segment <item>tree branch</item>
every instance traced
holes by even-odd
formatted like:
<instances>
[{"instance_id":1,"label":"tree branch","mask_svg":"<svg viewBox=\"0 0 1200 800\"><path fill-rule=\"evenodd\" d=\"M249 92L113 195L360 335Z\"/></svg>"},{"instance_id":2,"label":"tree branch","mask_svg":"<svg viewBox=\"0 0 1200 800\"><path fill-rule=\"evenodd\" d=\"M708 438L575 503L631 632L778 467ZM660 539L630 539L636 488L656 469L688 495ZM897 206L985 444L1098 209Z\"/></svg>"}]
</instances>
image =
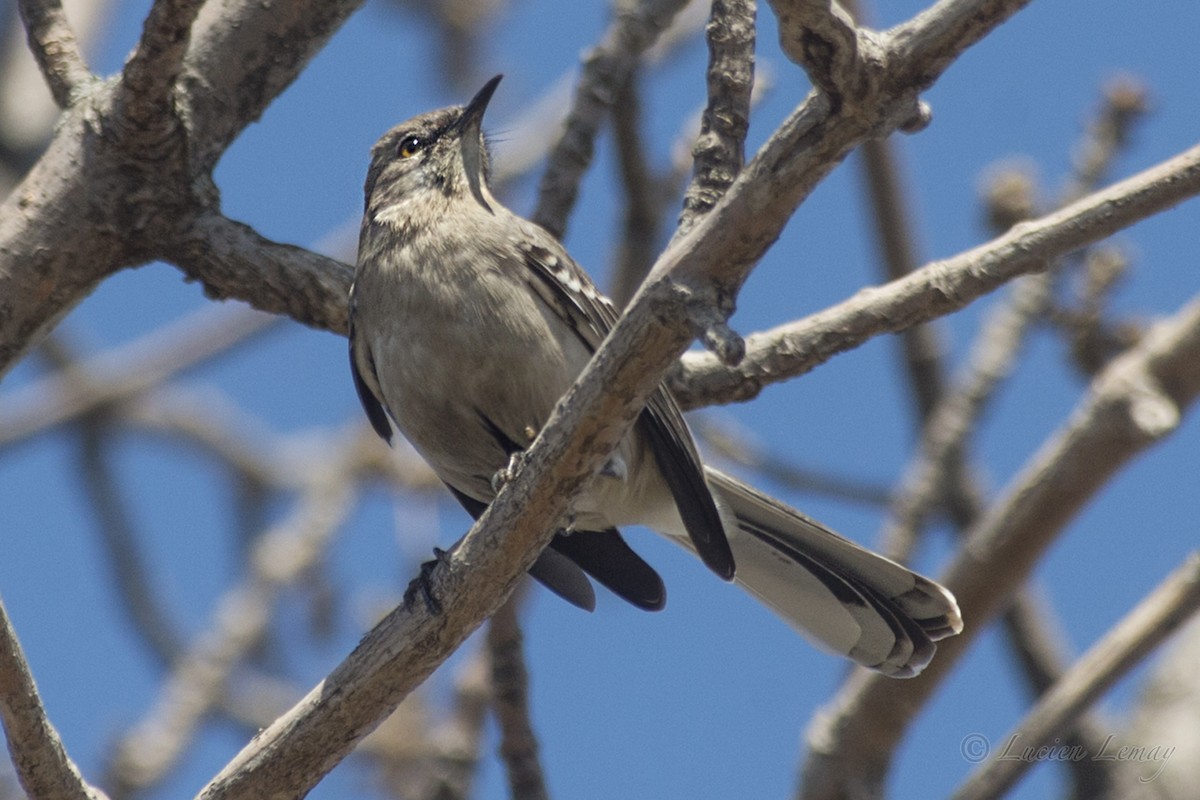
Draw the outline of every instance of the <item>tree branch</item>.
<instances>
[{"instance_id":1,"label":"tree branch","mask_svg":"<svg viewBox=\"0 0 1200 800\"><path fill-rule=\"evenodd\" d=\"M364 0L292 0L283 14L277 5L256 0L210 0L203 5L193 27L180 84L186 94L193 125L190 136L198 170L207 174L241 131L260 116L269 104L296 78L311 59Z\"/></svg>"},{"instance_id":2,"label":"tree branch","mask_svg":"<svg viewBox=\"0 0 1200 800\"><path fill-rule=\"evenodd\" d=\"M78 769L66 753L59 735L47 717L29 668L2 601L0 601L0 715L12 760L22 786L29 796L38 800L107 800L106 795L85 782Z\"/></svg>"},{"instance_id":3,"label":"tree branch","mask_svg":"<svg viewBox=\"0 0 1200 800\"><path fill-rule=\"evenodd\" d=\"M854 348L876 334L899 331L962 307L1014 277L1044 269L1051 259L1100 239L1200 193L1200 145L1162 163L1037 220L1021 224L988 243L945 260L931 263L907 277L882 287L861 290L854 297L807 318L747 338L747 356L737 368L724 367L712 354L690 353L683 358L682 371L671 379L672 388L684 407L749 400L757 395L766 385L802 374L839 352Z\"/></svg>"},{"instance_id":4,"label":"tree branch","mask_svg":"<svg viewBox=\"0 0 1200 800\"><path fill-rule=\"evenodd\" d=\"M1001 757L1007 750L1007 744L1017 744L1021 750L1041 747L1060 734L1120 678L1183 625L1200 607L1200 554L1193 553L1189 558L1079 659L1037 703L1013 732L1004 739L1006 750L993 750L993 756L978 767L951 796L956 800L981 800L1000 797L1013 787L1035 759ZM1100 754L1091 752L1092 759Z\"/></svg>"},{"instance_id":5,"label":"tree branch","mask_svg":"<svg viewBox=\"0 0 1200 800\"><path fill-rule=\"evenodd\" d=\"M29 45L56 102L60 108L67 108L71 103L73 95L79 88L95 79L87 65L74 33L63 11L60 0L18 0L18 6L27 31Z\"/></svg>"},{"instance_id":6,"label":"tree branch","mask_svg":"<svg viewBox=\"0 0 1200 800\"><path fill-rule=\"evenodd\" d=\"M801 797L809 800L840 796L847 786L878 787L897 744L916 713L970 645L1023 582L1047 546L1077 512L1128 460L1175 429L1184 410L1200 395L1200 302L1198 298L1155 327L1137 347L1112 362L1095 381L1064 427L1049 439L1013 480L1004 494L972 529L942 580L958 599L968 625L962 634L939 644L938 656L920 678L902 683L879 681L863 672L855 673L809 731L810 748Z\"/></svg>"},{"instance_id":7,"label":"tree branch","mask_svg":"<svg viewBox=\"0 0 1200 800\"><path fill-rule=\"evenodd\" d=\"M172 89L181 70L188 45L191 27L205 0L156 0L145 20L141 39L122 71L120 106L123 116L141 130L153 125L168 126L175 117L172 99Z\"/></svg>"},{"instance_id":8,"label":"tree branch","mask_svg":"<svg viewBox=\"0 0 1200 800\"><path fill-rule=\"evenodd\" d=\"M262 311L285 315L304 324L345 335L347 331L348 294L353 278L353 267L299 247L270 241L248 226L229 219L216 211L199 216L172 255L174 263L187 275L203 284L208 295L216 299L239 298Z\"/></svg>"},{"instance_id":9,"label":"tree branch","mask_svg":"<svg viewBox=\"0 0 1200 800\"><path fill-rule=\"evenodd\" d=\"M688 233L697 218L708 212L735 180L744 163L744 145L748 128L754 81L756 32L755 28L756 0L714 0L706 30L709 58L707 73L707 104L702 114L700 132L692 149L693 163L692 180L686 191L675 237Z\"/></svg>"},{"instance_id":10,"label":"tree branch","mask_svg":"<svg viewBox=\"0 0 1200 800\"><path fill-rule=\"evenodd\" d=\"M551 152L539 186L537 207L530 218L558 238L562 238L577 195L579 183L592 158L595 138L604 119L621 88L628 80L637 61L667 27L678 11L686 4L686 0L636 0L621 6L599 45L585 56L583 70L576 87L571 109L565 121L561 135Z\"/></svg>"},{"instance_id":11,"label":"tree branch","mask_svg":"<svg viewBox=\"0 0 1200 800\"><path fill-rule=\"evenodd\" d=\"M520 592L513 594L489 622L486 640L490 656L493 692L492 705L501 735L500 752L507 770L511 797L515 800L545 800L549 797L538 757L538 744L529 713L528 677L523 648L523 638L518 613Z\"/></svg>"}]
</instances>

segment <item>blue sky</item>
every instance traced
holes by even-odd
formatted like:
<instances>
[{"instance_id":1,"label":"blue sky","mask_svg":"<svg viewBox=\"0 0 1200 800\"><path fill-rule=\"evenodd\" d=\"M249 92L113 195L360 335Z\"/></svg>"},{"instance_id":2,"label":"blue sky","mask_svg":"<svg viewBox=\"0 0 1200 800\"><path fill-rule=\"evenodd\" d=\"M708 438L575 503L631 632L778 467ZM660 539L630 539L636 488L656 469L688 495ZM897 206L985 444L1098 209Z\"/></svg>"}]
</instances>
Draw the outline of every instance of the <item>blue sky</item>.
<instances>
[{"instance_id":1,"label":"blue sky","mask_svg":"<svg viewBox=\"0 0 1200 800\"><path fill-rule=\"evenodd\" d=\"M644 615L605 595L587 616L537 589L531 595L526 626L535 719L552 794L563 797L784 797L792 792L805 726L842 679L844 663L815 651L754 602L712 578L698 561L645 532L631 538L667 581L670 601L662 614ZM983 170L1015 157L1035 166L1046 198L1052 198L1070 171L1071 148L1098 101L1100 85L1122 72L1148 84L1152 107L1113 177L1128 175L1193 145L1200 129L1200 87L1193 70L1200 6L1181 0L1132 5L1044 0L1035 2L958 61L927 95L934 123L919 135L899 139L925 259L949 256L986 239L977 197ZM78 473L74 440L61 431L9 449L0 456L0 591L24 645L54 722L87 775L96 779L112 739L150 707L160 676L115 603ZM443 85L427 29L377 2L353 17L299 79L232 147L216 171L225 212L277 240L313 247L358 218L368 149L380 133L407 116L470 97ZM1083 650L1195 548L1200 506L1196 467L1200 430L1193 413L1177 435L1137 459L1076 519L1039 568L1036 582L1059 611L1070 646ZM745 427L779 455L804 466L889 486L904 466L915 434L910 402L891 338L881 338L747 404L705 412ZM120 443L118 463L167 613L187 633L202 631L216 597L237 578L237 545L230 534L229 487L214 466L159 441L129 436ZM745 334L805 315L879 280L855 156L813 194L747 284L732 324ZM345 613L328 642L302 645L299 612L284 620L285 639L299 655L287 672L301 687L313 685L357 641L369 602L394 598L433 543L450 543L469 523L450 501L397 515L388 496L373 492L342 533L330 557L331 574L347 588ZM347 372L344 339L290 324L183 378L187 386L214 383L278 434L337 428L360 414ZM982 638L928 707L897 758L890 788L899 799L944 795L968 773L959 744L976 732L998 743L1020 717L1026 696L1003 643L991 632ZM498 161L524 136L553 134L515 128L515 115L572 69L607 24L605 3L515 2L477 57L480 80L506 73L488 113ZM988 483L997 491L1059 424L1084 391L1059 339L1041 333L1000 395L973 446ZM1143 320L1170 313L1200 288L1196 265L1200 204L1192 202L1116 237L1135 265L1113 301L1119 313ZM81 342L103 348L140 336L208 302L170 266L156 264L115 276L70 315L62 329ZM649 158L663 166L683 116L703 103L705 48L699 40L677 51L643 86ZM566 244L602 285L620 224L611 139L603 137ZM752 120L749 148L757 147L809 88L802 72L779 54L772 14L760 8L759 63L774 85ZM245 741L243 731L215 723L172 778L163 797L195 792ZM787 499L861 542L873 543L882 520L879 511L792 493ZM92 64L106 74L118 69L138 33L149 2L125 2ZM937 324L954 364L962 360L987 301ZM948 536L937 530L921 551L920 567L935 576L949 555ZM1023 783L1015 797L1043 797L1060 785L1052 767L1043 765ZM333 798L361 786L357 775L341 769L312 795ZM490 758L478 797L506 797L501 770ZM514 210L530 211L538 169L506 198ZM1104 704L1117 715L1136 697L1137 678L1123 682ZM904 20L923 6L906 0L876 10L886 25ZM27 362L0 386L0 401L39 373Z\"/></svg>"}]
</instances>

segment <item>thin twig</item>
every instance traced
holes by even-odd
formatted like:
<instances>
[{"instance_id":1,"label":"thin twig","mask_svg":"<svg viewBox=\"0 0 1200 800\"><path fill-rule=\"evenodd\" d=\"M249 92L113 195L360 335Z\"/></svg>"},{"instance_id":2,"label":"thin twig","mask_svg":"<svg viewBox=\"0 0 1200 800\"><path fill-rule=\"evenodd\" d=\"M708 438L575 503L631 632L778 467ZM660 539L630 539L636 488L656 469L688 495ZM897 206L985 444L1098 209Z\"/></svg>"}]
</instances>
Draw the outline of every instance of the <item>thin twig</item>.
<instances>
[{"instance_id":1,"label":"thin twig","mask_svg":"<svg viewBox=\"0 0 1200 800\"><path fill-rule=\"evenodd\" d=\"M1200 554L1194 553L1072 666L1068 672L1043 696L1013 732L1003 740L1003 749L997 748L986 762L978 767L951 796L957 800L982 800L1000 797L1008 791L1037 759L1011 754L1015 747L1018 754L1030 748L1035 752L1064 730L1122 676L1171 635L1200 609ZM1086 754L1093 758L1102 756L1095 752Z\"/></svg>"},{"instance_id":2,"label":"thin twig","mask_svg":"<svg viewBox=\"0 0 1200 800\"><path fill-rule=\"evenodd\" d=\"M714 0L706 30L709 58L706 75L708 100L701 117L700 131L692 148L693 178L686 191L675 237L687 234L699 216L707 213L733 182L744 164L744 145L748 128L754 84L754 60L756 0Z\"/></svg>"},{"instance_id":3,"label":"thin twig","mask_svg":"<svg viewBox=\"0 0 1200 800\"><path fill-rule=\"evenodd\" d=\"M686 4L686 0L632 0L619 10L598 46L585 55L583 69L561 135L549 156L546 168L539 185L538 204L531 218L558 238L562 238L577 195L579 183L592 158L596 136L621 87L626 84L637 61L667 27L678 11Z\"/></svg>"},{"instance_id":4,"label":"thin twig","mask_svg":"<svg viewBox=\"0 0 1200 800\"><path fill-rule=\"evenodd\" d=\"M255 544L250 559L251 573L219 601L210 629L179 659L153 710L120 741L111 769L113 780L124 791L143 789L159 781L182 754L202 718L221 700L230 674L265 633L282 589L298 580L326 550L330 540L350 508L354 494L350 483L353 473L343 458L331 458L323 475L319 477L291 516L267 531Z\"/></svg>"},{"instance_id":5,"label":"thin twig","mask_svg":"<svg viewBox=\"0 0 1200 800\"><path fill-rule=\"evenodd\" d=\"M22 650L4 606L0 599L0 715L13 763L22 786L29 797L39 800L108 800L104 793L88 784L67 754L60 737L48 718Z\"/></svg>"}]
</instances>

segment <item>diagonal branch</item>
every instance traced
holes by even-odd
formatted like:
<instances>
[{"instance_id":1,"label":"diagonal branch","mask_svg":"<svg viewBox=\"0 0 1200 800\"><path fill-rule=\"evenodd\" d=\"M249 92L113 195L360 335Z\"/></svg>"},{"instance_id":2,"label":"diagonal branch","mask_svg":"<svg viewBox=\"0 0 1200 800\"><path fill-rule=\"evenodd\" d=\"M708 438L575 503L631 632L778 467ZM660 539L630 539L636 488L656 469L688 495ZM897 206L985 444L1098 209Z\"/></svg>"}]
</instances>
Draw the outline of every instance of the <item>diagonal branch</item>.
<instances>
[{"instance_id":1,"label":"diagonal branch","mask_svg":"<svg viewBox=\"0 0 1200 800\"><path fill-rule=\"evenodd\" d=\"M848 114L831 115L827 103L815 97L791 117L751 162L709 214L664 252L644 284L584 372L560 402L530 449L518 475L505 485L457 548L430 573L424 586L441 604L438 616L418 602L398 608L365 637L354 652L296 706L256 738L203 791L205 799L258 797L273 793L304 794L503 603L557 528L572 502L628 430L669 367L688 345L697 331L691 315L711 313L713 297L731 297L763 252L777 237L796 206L851 148L873 133L911 118L910 87L874 98L875 112L863 120ZM945 51L922 54L920 32L908 45L912 58L949 60Z\"/></svg>"},{"instance_id":2,"label":"diagonal branch","mask_svg":"<svg viewBox=\"0 0 1200 800\"><path fill-rule=\"evenodd\" d=\"M1018 225L990 242L943 261L935 262L885 287L864 289L846 301L809 317L747 338L747 356L737 368L724 367L712 354L690 353L684 357L680 374L672 380L672 388L684 407L749 400L771 383L805 373L837 353L856 347L876 334L898 331L960 308L1016 276L1044 269L1053 258L1103 238L1200 193L1200 144L1160 164L1039 219Z\"/></svg>"},{"instance_id":3,"label":"diagonal branch","mask_svg":"<svg viewBox=\"0 0 1200 800\"><path fill-rule=\"evenodd\" d=\"M201 282L211 298L243 298L260 310L288 316L301 323L343 334L347 332L348 293L353 277L353 267L299 247L273 242L246 225L228 218L214 210L200 216L189 229L186 239L177 245L171 259L187 276Z\"/></svg>"},{"instance_id":4,"label":"diagonal branch","mask_svg":"<svg viewBox=\"0 0 1200 800\"><path fill-rule=\"evenodd\" d=\"M981 800L1000 797L1013 787L1035 759L1003 756L1014 743L1021 749L1042 747L1065 730L1112 685L1190 619L1200 607L1200 554L1194 553L1078 660L1029 712L1016 730L1002 740L1007 743L1004 751L993 751L992 757L974 771L952 796L956 800ZM1092 758L1102 757L1100 753L1089 753Z\"/></svg>"},{"instance_id":5,"label":"diagonal branch","mask_svg":"<svg viewBox=\"0 0 1200 800\"><path fill-rule=\"evenodd\" d=\"M564 123L562 133L549 156L547 166L539 185L539 201L531 218L561 240L565 232L567 220L574 206L580 181L592 158L596 136L611 106L628 80L637 61L667 27L681 8L686 4L686 0L637 0L618 12L599 45L585 56L583 71L576 87L571 109Z\"/></svg>"},{"instance_id":6,"label":"diagonal branch","mask_svg":"<svg viewBox=\"0 0 1200 800\"><path fill-rule=\"evenodd\" d=\"M968 625L959 637L940 643L938 657L918 680L884 683L857 672L808 732L812 745L805 768L803 798L838 797L847 782L878 786L896 747L914 716L970 645L1025 580L1038 559L1066 524L1126 462L1176 429L1184 410L1200 396L1200 299L1196 299L1150 331L1139 345L1114 361L1098 376L1067 423L1034 454L1001 497L975 526L944 576L944 583L958 599Z\"/></svg>"},{"instance_id":7,"label":"diagonal branch","mask_svg":"<svg viewBox=\"0 0 1200 800\"><path fill-rule=\"evenodd\" d=\"M105 794L86 783L75 764L70 759L57 732L47 717L31 673L2 601L0 601L0 715L12 760L22 786L29 796L41 800L107 800Z\"/></svg>"},{"instance_id":8,"label":"diagonal branch","mask_svg":"<svg viewBox=\"0 0 1200 800\"><path fill-rule=\"evenodd\" d=\"M199 170L211 170L230 143L298 76L303 68L364 0L292 0L285 5L257 0L216 0L204 4L193 27L180 85L185 89L192 114L191 139Z\"/></svg>"},{"instance_id":9,"label":"diagonal branch","mask_svg":"<svg viewBox=\"0 0 1200 800\"><path fill-rule=\"evenodd\" d=\"M27 31L29 45L53 95L56 102L62 109L70 105L73 92L95 78L87 65L75 35L66 18L59 0L19 0L18 6Z\"/></svg>"}]
</instances>

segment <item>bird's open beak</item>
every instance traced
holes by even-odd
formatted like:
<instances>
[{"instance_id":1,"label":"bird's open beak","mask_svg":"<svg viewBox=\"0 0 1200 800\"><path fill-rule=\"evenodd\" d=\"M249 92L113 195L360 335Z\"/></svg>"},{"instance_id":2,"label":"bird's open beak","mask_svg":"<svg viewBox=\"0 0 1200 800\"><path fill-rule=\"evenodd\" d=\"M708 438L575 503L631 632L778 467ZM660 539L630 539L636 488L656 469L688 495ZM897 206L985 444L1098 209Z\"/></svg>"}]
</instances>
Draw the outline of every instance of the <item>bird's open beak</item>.
<instances>
[{"instance_id":1,"label":"bird's open beak","mask_svg":"<svg viewBox=\"0 0 1200 800\"><path fill-rule=\"evenodd\" d=\"M484 208L491 212L486 182L487 158L481 132L482 119L492 95L503 76L497 74L482 87L465 107L457 123L462 150L463 164L471 193Z\"/></svg>"},{"instance_id":2,"label":"bird's open beak","mask_svg":"<svg viewBox=\"0 0 1200 800\"><path fill-rule=\"evenodd\" d=\"M472 138L468 134L472 132L477 136L481 127L484 113L495 90L504 75L496 75L485 84L476 94L465 107L457 124L464 139Z\"/></svg>"}]
</instances>

